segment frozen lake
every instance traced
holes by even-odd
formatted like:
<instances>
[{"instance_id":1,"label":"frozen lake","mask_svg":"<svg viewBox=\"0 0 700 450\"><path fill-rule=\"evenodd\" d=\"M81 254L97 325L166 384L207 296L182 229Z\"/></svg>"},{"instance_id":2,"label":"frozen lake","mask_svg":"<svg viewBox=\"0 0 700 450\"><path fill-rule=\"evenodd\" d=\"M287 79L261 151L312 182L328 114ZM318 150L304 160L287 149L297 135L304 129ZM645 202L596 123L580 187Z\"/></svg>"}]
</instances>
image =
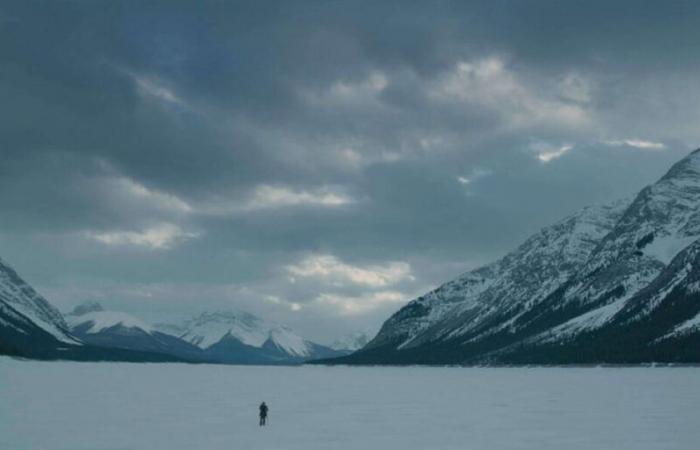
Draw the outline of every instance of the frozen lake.
<instances>
[{"instance_id":1,"label":"frozen lake","mask_svg":"<svg viewBox=\"0 0 700 450\"><path fill-rule=\"evenodd\" d=\"M318 449L461 449L489 450L510 449L564 450L577 449L655 450L696 448L700 439L697 413L700 409L700 368L399 368L297 367L251 367L206 365L31 362L0 358L0 448L11 450L119 450ZM270 407L269 427L257 427L257 405L264 399Z\"/></svg>"}]
</instances>

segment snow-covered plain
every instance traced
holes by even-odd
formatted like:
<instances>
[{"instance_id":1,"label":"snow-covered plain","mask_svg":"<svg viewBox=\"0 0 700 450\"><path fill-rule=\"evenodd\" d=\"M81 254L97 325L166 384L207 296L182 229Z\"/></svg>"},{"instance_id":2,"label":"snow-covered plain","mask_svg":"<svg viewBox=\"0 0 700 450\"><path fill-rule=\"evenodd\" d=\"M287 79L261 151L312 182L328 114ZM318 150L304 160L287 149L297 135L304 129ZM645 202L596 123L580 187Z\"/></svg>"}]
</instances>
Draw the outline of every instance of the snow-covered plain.
<instances>
[{"instance_id":1,"label":"snow-covered plain","mask_svg":"<svg viewBox=\"0 0 700 450\"><path fill-rule=\"evenodd\" d=\"M0 448L11 450L112 450L325 449L461 449L527 449L540 450L617 449L652 450L696 448L700 438L696 412L700 409L699 368L565 368L277 367L206 365L37 362L0 358ZM257 405L264 399L270 407L269 427L257 427Z\"/></svg>"}]
</instances>

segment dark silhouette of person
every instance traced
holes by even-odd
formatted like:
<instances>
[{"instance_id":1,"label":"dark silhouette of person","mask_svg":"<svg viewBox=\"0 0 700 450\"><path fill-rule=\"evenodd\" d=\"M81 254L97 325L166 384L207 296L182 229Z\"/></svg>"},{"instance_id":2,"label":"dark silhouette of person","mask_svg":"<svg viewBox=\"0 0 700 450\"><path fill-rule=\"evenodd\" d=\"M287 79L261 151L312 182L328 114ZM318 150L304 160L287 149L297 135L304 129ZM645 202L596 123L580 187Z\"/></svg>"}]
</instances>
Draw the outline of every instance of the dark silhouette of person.
<instances>
[{"instance_id":1,"label":"dark silhouette of person","mask_svg":"<svg viewBox=\"0 0 700 450\"><path fill-rule=\"evenodd\" d=\"M267 415L268 411L268 407L264 401L260 404L259 409L259 416L260 420L259 425L261 426L265 426L266 424Z\"/></svg>"}]
</instances>

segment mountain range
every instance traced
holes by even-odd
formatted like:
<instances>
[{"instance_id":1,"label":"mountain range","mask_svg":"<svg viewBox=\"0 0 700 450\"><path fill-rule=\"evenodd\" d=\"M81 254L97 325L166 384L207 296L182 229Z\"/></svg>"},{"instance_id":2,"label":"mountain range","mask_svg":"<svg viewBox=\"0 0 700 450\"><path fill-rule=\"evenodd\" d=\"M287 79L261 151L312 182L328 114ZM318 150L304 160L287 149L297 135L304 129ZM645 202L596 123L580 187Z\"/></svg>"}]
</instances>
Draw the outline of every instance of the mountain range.
<instances>
[{"instance_id":1,"label":"mountain range","mask_svg":"<svg viewBox=\"0 0 700 450\"><path fill-rule=\"evenodd\" d=\"M351 364L579 364L664 362L669 363L700 363L700 148L677 163L657 182L641 190L634 198L586 208L538 232L498 261L471 271L408 303L385 322L376 337L354 354L325 362Z\"/></svg>"},{"instance_id":2,"label":"mountain range","mask_svg":"<svg viewBox=\"0 0 700 450\"><path fill-rule=\"evenodd\" d=\"M70 313L65 315L66 320L70 327L71 334L83 343L104 348L115 348L156 353L171 356L185 360L197 361L204 360L199 348L172 335L155 330L152 326L129 314L121 312L107 311L97 302L87 302L78 306Z\"/></svg>"},{"instance_id":3,"label":"mountain range","mask_svg":"<svg viewBox=\"0 0 700 450\"><path fill-rule=\"evenodd\" d=\"M43 359L149 361L173 361L239 364L299 364L311 359L335 357L350 353L351 349L332 349L304 339L286 326L266 321L244 311L233 310L202 313L179 324L162 324L152 325L125 312L107 311L97 302L86 302L77 306L65 316L40 295L7 264L0 260L0 354Z\"/></svg>"},{"instance_id":4,"label":"mountain range","mask_svg":"<svg viewBox=\"0 0 700 450\"><path fill-rule=\"evenodd\" d=\"M96 346L154 352L165 354L192 361L237 364L298 364L310 359L333 357L348 354L349 350L335 350L304 339L288 327L264 320L247 312L233 309L201 313L180 323L162 323L151 325L127 313L104 310L98 302L87 302L78 306L66 316L72 334L81 341Z\"/></svg>"},{"instance_id":5,"label":"mountain range","mask_svg":"<svg viewBox=\"0 0 700 450\"><path fill-rule=\"evenodd\" d=\"M151 362L174 361L181 361L181 359L173 356L155 352L134 350L122 348L108 348L92 345L81 340L73 332L61 313L19 276L15 270L3 261L0 261L0 354L39 359L61 359L86 361L90 360Z\"/></svg>"},{"instance_id":6,"label":"mountain range","mask_svg":"<svg viewBox=\"0 0 700 450\"><path fill-rule=\"evenodd\" d=\"M373 340L362 334L350 336L328 348L304 339L290 329L238 310L204 312L178 324L150 324L123 312L106 311L95 301L80 305L65 317L16 273L10 266L0 259L0 354L43 359L206 362L246 364L296 364L311 360L334 364L551 364L700 363L700 150L696 150L673 166L659 181L641 190L634 198L588 207L540 231L499 260L466 273L405 305L387 320Z\"/></svg>"},{"instance_id":7,"label":"mountain range","mask_svg":"<svg viewBox=\"0 0 700 450\"><path fill-rule=\"evenodd\" d=\"M244 311L230 309L221 311L202 313L179 324L160 324L155 326L160 330L174 334L180 339L200 349L207 359L226 363L249 364L289 364L300 363L310 359L339 356L350 352L344 350L338 351L304 339L287 326L267 321Z\"/></svg>"}]
</instances>

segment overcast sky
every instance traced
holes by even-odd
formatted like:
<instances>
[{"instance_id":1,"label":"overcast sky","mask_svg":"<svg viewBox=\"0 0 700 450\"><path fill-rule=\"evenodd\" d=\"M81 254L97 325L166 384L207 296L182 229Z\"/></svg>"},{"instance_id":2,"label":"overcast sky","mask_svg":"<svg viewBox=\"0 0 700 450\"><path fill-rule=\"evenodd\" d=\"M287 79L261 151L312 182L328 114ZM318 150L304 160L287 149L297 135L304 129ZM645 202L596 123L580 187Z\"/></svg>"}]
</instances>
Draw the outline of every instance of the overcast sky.
<instances>
[{"instance_id":1,"label":"overcast sky","mask_svg":"<svg viewBox=\"0 0 700 450\"><path fill-rule=\"evenodd\" d=\"M64 312L84 300L98 300L110 309L128 311L154 323L203 310L236 307L292 326L306 336L325 343L350 330L375 329L405 302L469 269L498 258L530 234L584 206L630 195L653 181L700 143L700 2L435 1L133 2L22 2L0 1L0 256Z\"/></svg>"}]
</instances>

